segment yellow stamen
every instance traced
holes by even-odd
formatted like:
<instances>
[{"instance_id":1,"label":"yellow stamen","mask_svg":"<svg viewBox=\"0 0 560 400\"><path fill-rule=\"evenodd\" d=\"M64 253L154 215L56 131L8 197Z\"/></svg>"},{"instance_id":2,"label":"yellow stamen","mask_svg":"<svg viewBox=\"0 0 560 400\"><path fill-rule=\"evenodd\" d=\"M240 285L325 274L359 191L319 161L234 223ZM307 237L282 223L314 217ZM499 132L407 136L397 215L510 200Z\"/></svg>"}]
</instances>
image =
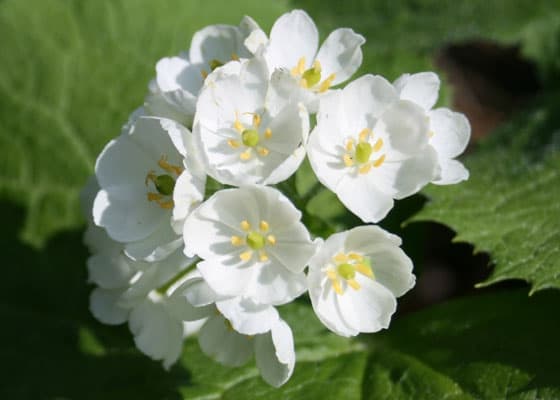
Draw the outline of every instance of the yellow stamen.
<instances>
[{"instance_id":1,"label":"yellow stamen","mask_svg":"<svg viewBox=\"0 0 560 400\"><path fill-rule=\"evenodd\" d=\"M267 238L267 242L272 245L275 245L276 243L276 239L274 235L268 235Z\"/></svg>"},{"instance_id":2,"label":"yellow stamen","mask_svg":"<svg viewBox=\"0 0 560 400\"><path fill-rule=\"evenodd\" d=\"M162 199L162 195L158 193L150 192L149 193L148 191L147 196L148 201L157 201Z\"/></svg>"},{"instance_id":3,"label":"yellow stamen","mask_svg":"<svg viewBox=\"0 0 560 400\"><path fill-rule=\"evenodd\" d=\"M261 221L260 222L259 227L262 232L267 232L269 229L269 225L267 221L263 220Z\"/></svg>"},{"instance_id":4,"label":"yellow stamen","mask_svg":"<svg viewBox=\"0 0 560 400\"><path fill-rule=\"evenodd\" d=\"M247 220L243 220L240 224L241 229L245 231L249 231L251 229L251 225L250 224Z\"/></svg>"},{"instance_id":5,"label":"yellow stamen","mask_svg":"<svg viewBox=\"0 0 560 400\"><path fill-rule=\"evenodd\" d=\"M359 168L359 173L362 174L366 174L371 170L372 166L372 164L370 163L364 165Z\"/></svg>"},{"instance_id":6,"label":"yellow stamen","mask_svg":"<svg viewBox=\"0 0 560 400\"><path fill-rule=\"evenodd\" d=\"M361 263L359 264L355 264L354 266L355 270L364 275L371 278L374 278L374 274L370 266Z\"/></svg>"},{"instance_id":7,"label":"yellow stamen","mask_svg":"<svg viewBox=\"0 0 560 400\"><path fill-rule=\"evenodd\" d=\"M238 61L239 61L239 57L236 53L232 53L231 56L231 60Z\"/></svg>"},{"instance_id":8,"label":"yellow stamen","mask_svg":"<svg viewBox=\"0 0 560 400\"><path fill-rule=\"evenodd\" d=\"M339 280L336 278L337 279L332 279L331 282L334 290L338 295L342 295L343 294L343 290Z\"/></svg>"},{"instance_id":9,"label":"yellow stamen","mask_svg":"<svg viewBox=\"0 0 560 400\"><path fill-rule=\"evenodd\" d=\"M268 149L263 147L259 147L257 150L258 154L262 156L267 156L269 154L269 150Z\"/></svg>"},{"instance_id":10,"label":"yellow stamen","mask_svg":"<svg viewBox=\"0 0 560 400\"><path fill-rule=\"evenodd\" d=\"M231 239L231 244L234 246L241 246L241 245L245 244L245 242L242 237L236 236L232 236Z\"/></svg>"},{"instance_id":11,"label":"yellow stamen","mask_svg":"<svg viewBox=\"0 0 560 400\"><path fill-rule=\"evenodd\" d=\"M298 76L302 75L305 70L305 67L306 61L305 57L301 57L298 61L296 67L292 68L291 72L293 76Z\"/></svg>"},{"instance_id":12,"label":"yellow stamen","mask_svg":"<svg viewBox=\"0 0 560 400\"><path fill-rule=\"evenodd\" d=\"M348 258L346 254L343 253L339 253L333 257L333 259L336 263L340 264L341 263L346 263L348 260Z\"/></svg>"},{"instance_id":13,"label":"yellow stamen","mask_svg":"<svg viewBox=\"0 0 560 400\"><path fill-rule=\"evenodd\" d=\"M331 280L335 280L338 279L338 275L337 274L334 270L330 269L326 271L326 273L327 277Z\"/></svg>"},{"instance_id":14,"label":"yellow stamen","mask_svg":"<svg viewBox=\"0 0 560 400\"><path fill-rule=\"evenodd\" d=\"M383 155L373 162L373 167L378 167L382 165L385 160L386 156L384 153Z\"/></svg>"},{"instance_id":15,"label":"yellow stamen","mask_svg":"<svg viewBox=\"0 0 560 400\"><path fill-rule=\"evenodd\" d=\"M351 279L347 280L348 285L354 289L355 290L359 290L361 287L359 283L355 280L354 279Z\"/></svg>"},{"instance_id":16,"label":"yellow stamen","mask_svg":"<svg viewBox=\"0 0 560 400\"><path fill-rule=\"evenodd\" d=\"M231 139L229 139L228 142L227 142L230 147L234 149L238 148L240 145L240 144L237 140Z\"/></svg>"},{"instance_id":17,"label":"yellow stamen","mask_svg":"<svg viewBox=\"0 0 560 400\"><path fill-rule=\"evenodd\" d=\"M262 250L259 253L259 259L261 262L265 262L269 260L269 258L266 252Z\"/></svg>"},{"instance_id":18,"label":"yellow stamen","mask_svg":"<svg viewBox=\"0 0 560 400\"><path fill-rule=\"evenodd\" d=\"M261 119L260 115L256 114L253 114L253 126L257 128L259 127L261 123Z\"/></svg>"},{"instance_id":19,"label":"yellow stamen","mask_svg":"<svg viewBox=\"0 0 560 400\"><path fill-rule=\"evenodd\" d=\"M207 75L208 77L208 72L204 70L201 70L201 75L203 79L206 79Z\"/></svg>"},{"instance_id":20,"label":"yellow stamen","mask_svg":"<svg viewBox=\"0 0 560 400\"><path fill-rule=\"evenodd\" d=\"M334 73L330 75L320 84L319 88L319 92L322 93L326 92L331 86L333 81L334 81L336 75Z\"/></svg>"},{"instance_id":21,"label":"yellow stamen","mask_svg":"<svg viewBox=\"0 0 560 400\"><path fill-rule=\"evenodd\" d=\"M177 175L179 175L183 172L184 168L170 164L169 164L167 160L167 156L163 155L158 162L158 165L163 169L167 171L167 172L174 173Z\"/></svg>"},{"instance_id":22,"label":"yellow stamen","mask_svg":"<svg viewBox=\"0 0 560 400\"><path fill-rule=\"evenodd\" d=\"M374 145L372 149L375 152L379 151L382 148L383 144L383 140L380 138L379 138Z\"/></svg>"},{"instance_id":23,"label":"yellow stamen","mask_svg":"<svg viewBox=\"0 0 560 400\"><path fill-rule=\"evenodd\" d=\"M154 182L157 177L155 174L156 173L152 170L147 173L145 180L145 184L147 187L150 181Z\"/></svg>"},{"instance_id":24,"label":"yellow stamen","mask_svg":"<svg viewBox=\"0 0 560 400\"><path fill-rule=\"evenodd\" d=\"M235 120L233 125L234 129L240 133L242 133L245 129L244 125L239 121L239 117L237 111L236 113Z\"/></svg>"},{"instance_id":25,"label":"yellow stamen","mask_svg":"<svg viewBox=\"0 0 560 400\"><path fill-rule=\"evenodd\" d=\"M343 157L343 160L346 167L350 167L354 165L354 162L352 158L349 154L345 154Z\"/></svg>"},{"instance_id":26,"label":"yellow stamen","mask_svg":"<svg viewBox=\"0 0 560 400\"><path fill-rule=\"evenodd\" d=\"M239 157L240 157L241 160L246 161L250 159L251 157L251 150L249 147L247 150L241 153Z\"/></svg>"},{"instance_id":27,"label":"yellow stamen","mask_svg":"<svg viewBox=\"0 0 560 400\"><path fill-rule=\"evenodd\" d=\"M306 80L305 79L301 79L299 83L300 87L307 89L308 88L308 84Z\"/></svg>"},{"instance_id":28,"label":"yellow stamen","mask_svg":"<svg viewBox=\"0 0 560 400\"><path fill-rule=\"evenodd\" d=\"M371 133L371 130L367 128L364 128L359 134L359 141L362 142L362 143L367 141L368 137Z\"/></svg>"},{"instance_id":29,"label":"yellow stamen","mask_svg":"<svg viewBox=\"0 0 560 400\"><path fill-rule=\"evenodd\" d=\"M350 138L347 142L345 147L346 151L351 152L353 150L354 146L354 139Z\"/></svg>"},{"instance_id":30,"label":"yellow stamen","mask_svg":"<svg viewBox=\"0 0 560 400\"><path fill-rule=\"evenodd\" d=\"M272 130L269 128L267 128L264 133L265 138L270 139L272 136Z\"/></svg>"},{"instance_id":31,"label":"yellow stamen","mask_svg":"<svg viewBox=\"0 0 560 400\"><path fill-rule=\"evenodd\" d=\"M351 260L359 261L360 262L362 261L364 257L362 255L355 253L349 253L348 256Z\"/></svg>"},{"instance_id":32,"label":"yellow stamen","mask_svg":"<svg viewBox=\"0 0 560 400\"><path fill-rule=\"evenodd\" d=\"M254 251L249 250L240 254L239 257L242 261L246 261L245 262L250 260L252 256L253 252Z\"/></svg>"},{"instance_id":33,"label":"yellow stamen","mask_svg":"<svg viewBox=\"0 0 560 400\"><path fill-rule=\"evenodd\" d=\"M158 201L157 202L157 203L161 208L166 209L171 209L174 207L174 203L173 200L165 201L160 201L162 200Z\"/></svg>"}]
</instances>

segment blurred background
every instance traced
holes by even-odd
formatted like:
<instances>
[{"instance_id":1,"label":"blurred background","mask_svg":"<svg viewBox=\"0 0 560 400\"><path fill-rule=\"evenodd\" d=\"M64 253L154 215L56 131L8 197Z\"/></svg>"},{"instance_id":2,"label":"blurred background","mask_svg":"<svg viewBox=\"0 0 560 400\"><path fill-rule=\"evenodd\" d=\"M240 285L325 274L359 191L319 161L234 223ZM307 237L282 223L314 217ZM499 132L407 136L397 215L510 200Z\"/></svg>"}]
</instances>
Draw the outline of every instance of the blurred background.
<instances>
[{"instance_id":1,"label":"blurred background","mask_svg":"<svg viewBox=\"0 0 560 400\"><path fill-rule=\"evenodd\" d=\"M85 222L79 208L79 191L93 171L95 158L107 141L117 135L129 114L142 103L157 60L188 48L192 33L211 23L238 24L244 14L252 16L267 32L276 18L292 8L304 8L318 24L322 39L336 27L350 27L366 37L363 65L356 76L367 73L380 74L392 81L404 72L437 71L443 82L439 103L467 114L474 131L468 153L475 154L479 146L518 115L560 85L560 2L545 0L481 0L459 1L431 0L230 0L0 0L0 212L3 273L0 286L0 351L3 371L0 377L0 399L170 398L196 398L198 391L182 391L191 381L204 382L205 373L196 370L201 354L188 350L189 364L180 364L167 373L159 365L136 351L127 328L102 326L89 315L85 262L87 255L81 239ZM404 223L423 206L430 196L418 195L400 202L381 225L403 237L405 250L414 260L419 280L416 288L400 302L397 318L451 298L526 285L508 282L485 289L473 289L490 274L488 254L474 253L471 245L451 242L455 234L450 228L434 223ZM347 216L333 194L323 192L309 204L309 224L313 226L313 215L327 215L329 230L357 225L359 221ZM217 375L235 381L233 373L210 364ZM305 191L310 169L299 172L298 184Z\"/></svg>"}]
</instances>

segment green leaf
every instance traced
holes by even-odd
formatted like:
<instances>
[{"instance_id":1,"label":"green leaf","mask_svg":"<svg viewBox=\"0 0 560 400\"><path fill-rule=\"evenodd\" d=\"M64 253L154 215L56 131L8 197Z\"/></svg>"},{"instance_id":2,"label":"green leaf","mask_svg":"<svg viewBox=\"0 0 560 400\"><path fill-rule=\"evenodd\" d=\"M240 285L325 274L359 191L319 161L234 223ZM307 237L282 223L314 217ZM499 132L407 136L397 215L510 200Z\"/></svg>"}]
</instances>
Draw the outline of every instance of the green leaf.
<instances>
[{"instance_id":1,"label":"green leaf","mask_svg":"<svg viewBox=\"0 0 560 400\"><path fill-rule=\"evenodd\" d=\"M509 279L522 279L532 284L532 292L546 288L560 288L560 204L557 200L560 195L560 112L558 95L550 95L503 127L489 140L464 160L470 172L470 180L458 185L444 187L430 186L424 192L430 199L425 208L414 217L413 221L436 221L448 225L458 233L454 240L473 243L477 252L489 252L494 268L491 275L481 286Z\"/></svg>"},{"instance_id":2,"label":"green leaf","mask_svg":"<svg viewBox=\"0 0 560 400\"><path fill-rule=\"evenodd\" d=\"M272 2L263 8L261 0L241 0L224 7L222 1L142 0L5 0L0 3L0 131L0 195L11 198L29 210L21 235L29 243L40 246L51 233L81 225L77 194L93 169L96 156L109 139L118 135L129 114L143 103L149 80L154 76L155 64L159 58L175 54L188 47L193 33L206 25L220 23L238 24L244 14L251 14L266 30L286 8L283 2Z\"/></svg>"}]
</instances>

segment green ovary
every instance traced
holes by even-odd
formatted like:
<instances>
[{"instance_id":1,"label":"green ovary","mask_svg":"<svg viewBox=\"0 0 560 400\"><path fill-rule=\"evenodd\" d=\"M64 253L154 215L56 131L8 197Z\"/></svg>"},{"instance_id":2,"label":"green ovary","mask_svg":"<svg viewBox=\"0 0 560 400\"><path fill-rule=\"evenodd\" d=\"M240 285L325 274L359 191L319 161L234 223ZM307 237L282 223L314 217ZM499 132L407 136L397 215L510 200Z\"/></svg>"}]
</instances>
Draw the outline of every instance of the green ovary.
<instances>
[{"instance_id":1,"label":"green ovary","mask_svg":"<svg viewBox=\"0 0 560 400\"><path fill-rule=\"evenodd\" d=\"M353 279L355 276L355 270L354 266L350 264L345 263L337 266L337 271L340 276L344 279L346 280Z\"/></svg>"},{"instance_id":2,"label":"green ovary","mask_svg":"<svg viewBox=\"0 0 560 400\"><path fill-rule=\"evenodd\" d=\"M302 79L306 81L308 87L310 88L316 85L316 84L320 82L321 78L321 70L314 67L312 67L304 72L302 76Z\"/></svg>"},{"instance_id":3,"label":"green ovary","mask_svg":"<svg viewBox=\"0 0 560 400\"><path fill-rule=\"evenodd\" d=\"M245 129L242 133L242 141L245 146L252 147L256 146L259 142L259 135L256 129Z\"/></svg>"},{"instance_id":4,"label":"green ovary","mask_svg":"<svg viewBox=\"0 0 560 400\"><path fill-rule=\"evenodd\" d=\"M356 161L360 163L364 163L368 162L373 150L371 145L366 142L362 142L357 144L355 152L355 157Z\"/></svg>"},{"instance_id":5,"label":"green ovary","mask_svg":"<svg viewBox=\"0 0 560 400\"><path fill-rule=\"evenodd\" d=\"M252 231L248 234L246 238L246 242L249 247L254 250L259 250L263 248L265 246L266 242L264 236L257 232Z\"/></svg>"},{"instance_id":6,"label":"green ovary","mask_svg":"<svg viewBox=\"0 0 560 400\"><path fill-rule=\"evenodd\" d=\"M174 178L167 174L163 174L156 177L154 181L155 186L157 190L160 194L168 196L173 194L174 189L175 185L175 181Z\"/></svg>"}]
</instances>

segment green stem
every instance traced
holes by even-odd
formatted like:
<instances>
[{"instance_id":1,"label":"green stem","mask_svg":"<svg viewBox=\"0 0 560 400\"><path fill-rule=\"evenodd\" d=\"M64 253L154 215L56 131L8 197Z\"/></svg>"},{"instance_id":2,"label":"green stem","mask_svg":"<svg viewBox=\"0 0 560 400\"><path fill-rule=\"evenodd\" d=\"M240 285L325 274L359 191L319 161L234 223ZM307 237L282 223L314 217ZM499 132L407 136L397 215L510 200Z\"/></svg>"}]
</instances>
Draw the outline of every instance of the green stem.
<instances>
[{"instance_id":1,"label":"green stem","mask_svg":"<svg viewBox=\"0 0 560 400\"><path fill-rule=\"evenodd\" d=\"M194 261L190 264L183 270L173 277L163 285L155 290L157 292L162 295L165 295L168 289L181 279L184 277L195 268L200 259L197 257L195 261Z\"/></svg>"}]
</instances>

